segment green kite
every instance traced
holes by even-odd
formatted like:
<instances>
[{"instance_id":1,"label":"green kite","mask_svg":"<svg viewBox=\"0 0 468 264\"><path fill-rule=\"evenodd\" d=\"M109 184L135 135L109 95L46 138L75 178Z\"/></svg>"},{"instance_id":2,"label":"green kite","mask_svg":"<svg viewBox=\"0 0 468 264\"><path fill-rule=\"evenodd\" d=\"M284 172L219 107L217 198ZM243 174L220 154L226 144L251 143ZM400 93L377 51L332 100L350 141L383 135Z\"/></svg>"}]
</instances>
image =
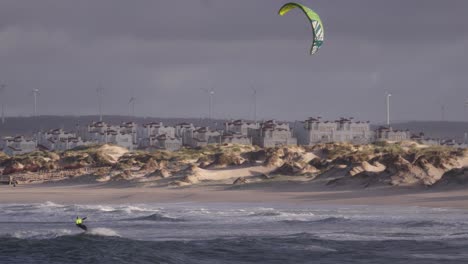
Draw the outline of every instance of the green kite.
<instances>
[{"instance_id":1,"label":"green kite","mask_svg":"<svg viewBox=\"0 0 468 264\"><path fill-rule=\"evenodd\" d=\"M313 33L313 42L312 46L310 50L310 56L316 53L323 43L324 39L324 30L322 22L318 14L311 9L301 4L292 2L284 5L279 10L278 14L282 16L289 12L291 10L295 8L301 9L307 17L311 24Z\"/></svg>"}]
</instances>

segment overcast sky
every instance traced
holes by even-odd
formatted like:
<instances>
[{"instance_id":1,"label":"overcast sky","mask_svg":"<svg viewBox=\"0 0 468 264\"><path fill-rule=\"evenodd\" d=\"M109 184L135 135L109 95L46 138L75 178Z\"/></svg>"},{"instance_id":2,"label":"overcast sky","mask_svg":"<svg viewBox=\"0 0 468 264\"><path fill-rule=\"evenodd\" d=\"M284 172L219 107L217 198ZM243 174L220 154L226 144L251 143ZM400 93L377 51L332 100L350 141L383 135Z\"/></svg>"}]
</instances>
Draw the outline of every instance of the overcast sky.
<instances>
[{"instance_id":1,"label":"overcast sky","mask_svg":"<svg viewBox=\"0 0 468 264\"><path fill-rule=\"evenodd\" d=\"M0 81L7 85L6 92L0 95L0 101L5 101L8 115L30 115L33 110L32 89L40 89L38 104L39 114L61 114L87 115L98 113L96 87L104 87L104 114L129 114L129 97L137 97L135 113L141 116L168 117L206 117L208 113L208 98L201 88L214 89L214 116L220 118L253 118L252 87L258 90L258 118L298 120L317 115L332 119L342 116L354 116L357 120L385 121L385 91L392 92L392 120L441 120L441 105L445 105L446 120L464 120L464 102L468 95L468 0L302 0L321 15L325 29L325 43L316 55L308 56L311 40L310 26L303 15L296 10L283 17L277 16L277 10L288 1L267 0L0 0Z\"/></svg>"}]
</instances>

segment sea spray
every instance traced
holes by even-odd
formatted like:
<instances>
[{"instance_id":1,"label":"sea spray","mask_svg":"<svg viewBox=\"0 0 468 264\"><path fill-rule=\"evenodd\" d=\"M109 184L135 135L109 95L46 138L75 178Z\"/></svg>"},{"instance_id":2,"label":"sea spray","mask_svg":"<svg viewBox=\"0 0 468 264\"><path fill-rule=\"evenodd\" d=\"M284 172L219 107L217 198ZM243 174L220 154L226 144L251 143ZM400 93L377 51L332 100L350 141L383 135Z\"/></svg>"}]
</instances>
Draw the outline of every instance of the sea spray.
<instances>
[{"instance_id":1,"label":"sea spray","mask_svg":"<svg viewBox=\"0 0 468 264\"><path fill-rule=\"evenodd\" d=\"M120 235L115 231L109 228L91 228L85 233L87 234L97 236L118 237L120 237Z\"/></svg>"}]
</instances>

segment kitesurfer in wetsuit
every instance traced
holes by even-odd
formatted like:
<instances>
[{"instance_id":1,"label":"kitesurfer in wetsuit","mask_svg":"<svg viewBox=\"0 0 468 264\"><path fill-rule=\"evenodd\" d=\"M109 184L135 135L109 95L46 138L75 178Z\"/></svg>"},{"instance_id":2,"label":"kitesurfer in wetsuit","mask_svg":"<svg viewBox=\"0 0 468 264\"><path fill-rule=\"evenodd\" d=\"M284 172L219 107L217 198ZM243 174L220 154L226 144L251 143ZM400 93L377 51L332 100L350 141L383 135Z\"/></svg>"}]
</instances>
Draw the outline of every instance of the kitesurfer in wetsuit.
<instances>
[{"instance_id":1,"label":"kitesurfer in wetsuit","mask_svg":"<svg viewBox=\"0 0 468 264\"><path fill-rule=\"evenodd\" d=\"M81 218L77 216L75 222L77 227L78 227L84 230L85 231L87 231L87 229L86 225L83 224L83 221L86 220L87 217Z\"/></svg>"}]
</instances>

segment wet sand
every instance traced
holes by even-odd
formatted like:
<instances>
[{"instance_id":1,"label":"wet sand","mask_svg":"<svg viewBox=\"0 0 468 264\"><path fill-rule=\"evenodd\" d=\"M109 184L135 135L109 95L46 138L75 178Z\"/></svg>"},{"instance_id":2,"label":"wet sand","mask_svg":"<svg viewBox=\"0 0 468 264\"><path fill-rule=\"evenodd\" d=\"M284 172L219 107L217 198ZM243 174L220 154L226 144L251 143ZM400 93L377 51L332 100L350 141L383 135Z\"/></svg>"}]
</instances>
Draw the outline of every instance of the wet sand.
<instances>
[{"instance_id":1,"label":"wet sand","mask_svg":"<svg viewBox=\"0 0 468 264\"><path fill-rule=\"evenodd\" d=\"M274 184L244 185L232 187L220 186L195 186L183 188L152 187L148 188L136 187L112 187L100 184L70 185L26 185L14 187L5 185L0 187L0 203L40 203L49 201L64 204L115 204L138 203L173 203L188 202L211 203L278 203L308 205L375 205L398 206L412 206L468 209L468 189L444 189L389 187L378 187L366 189L359 188L348 190L334 190L330 188L293 183L278 183Z\"/></svg>"}]
</instances>

